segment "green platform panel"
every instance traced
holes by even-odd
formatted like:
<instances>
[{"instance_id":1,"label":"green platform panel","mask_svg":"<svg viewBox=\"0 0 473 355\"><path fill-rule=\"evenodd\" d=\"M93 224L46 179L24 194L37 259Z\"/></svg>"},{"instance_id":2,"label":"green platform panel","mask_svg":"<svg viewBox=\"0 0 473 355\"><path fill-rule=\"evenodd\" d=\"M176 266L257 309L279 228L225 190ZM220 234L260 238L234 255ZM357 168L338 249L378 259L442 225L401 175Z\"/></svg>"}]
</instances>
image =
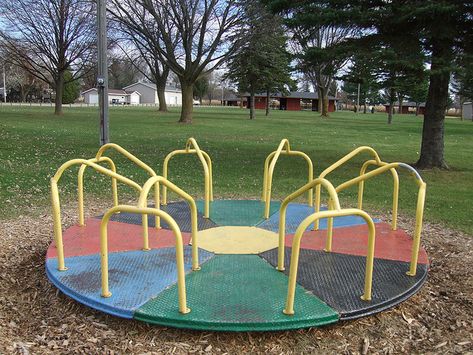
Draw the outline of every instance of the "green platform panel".
<instances>
[{"instance_id":1,"label":"green platform panel","mask_svg":"<svg viewBox=\"0 0 473 355\"><path fill-rule=\"evenodd\" d=\"M182 315L178 311L178 302L177 285L173 285L135 311L134 318L149 323L182 328L217 331L262 331L295 329L320 326L337 322L339 318L338 313L301 286L297 285L295 303L295 314L291 316L283 314L287 291L288 279L284 273L279 272L257 255L217 255L203 265L201 271L192 273L186 276L187 303L192 312Z\"/></svg>"},{"instance_id":2,"label":"green platform panel","mask_svg":"<svg viewBox=\"0 0 473 355\"><path fill-rule=\"evenodd\" d=\"M216 200L210 203L210 219L219 226L255 226L264 221L263 214L264 216L264 202L257 200ZM280 201L271 201L270 208L270 216L279 210L280 205ZM203 214L204 212L204 201L197 201L197 207L199 212Z\"/></svg>"}]
</instances>

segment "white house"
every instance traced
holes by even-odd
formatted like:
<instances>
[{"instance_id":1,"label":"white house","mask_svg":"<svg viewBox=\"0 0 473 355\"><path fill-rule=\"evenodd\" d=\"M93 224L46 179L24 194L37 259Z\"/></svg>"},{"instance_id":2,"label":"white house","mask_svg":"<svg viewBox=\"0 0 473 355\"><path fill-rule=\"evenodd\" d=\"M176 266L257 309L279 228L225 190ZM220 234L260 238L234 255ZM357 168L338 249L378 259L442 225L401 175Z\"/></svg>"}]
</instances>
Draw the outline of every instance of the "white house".
<instances>
[{"instance_id":1,"label":"white house","mask_svg":"<svg viewBox=\"0 0 473 355\"><path fill-rule=\"evenodd\" d=\"M157 92L156 85L152 83L138 82L122 88L127 91L138 91L141 95L141 99L140 103L148 103L155 104L159 103L158 98ZM173 105L178 106L182 105L182 93L180 89L175 87L170 86L166 86L165 91L165 98L167 105Z\"/></svg>"},{"instance_id":2,"label":"white house","mask_svg":"<svg viewBox=\"0 0 473 355\"><path fill-rule=\"evenodd\" d=\"M130 90L108 89L109 104L132 105L140 103L140 99L141 95L139 92ZM81 93L84 97L84 102L88 104L98 104L98 92L97 88L92 88Z\"/></svg>"},{"instance_id":3,"label":"white house","mask_svg":"<svg viewBox=\"0 0 473 355\"><path fill-rule=\"evenodd\" d=\"M471 102L464 102L463 104L462 111L462 115L463 119L468 120L473 120L473 103Z\"/></svg>"}]
</instances>

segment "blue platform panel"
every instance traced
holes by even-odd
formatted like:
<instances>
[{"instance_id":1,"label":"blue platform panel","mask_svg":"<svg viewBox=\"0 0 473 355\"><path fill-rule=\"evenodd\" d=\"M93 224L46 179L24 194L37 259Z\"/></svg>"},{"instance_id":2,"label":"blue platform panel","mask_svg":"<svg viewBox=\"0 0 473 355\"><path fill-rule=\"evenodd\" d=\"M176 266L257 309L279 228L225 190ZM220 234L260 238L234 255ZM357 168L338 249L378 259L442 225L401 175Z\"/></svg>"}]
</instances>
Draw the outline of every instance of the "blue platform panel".
<instances>
[{"instance_id":1,"label":"blue platform panel","mask_svg":"<svg viewBox=\"0 0 473 355\"><path fill-rule=\"evenodd\" d=\"M300 223L307 217L315 212L314 208L308 205L295 203L290 203L287 208L286 213L286 234L294 234ZM334 228L341 227L347 227L365 224L364 219L358 216L347 216L334 218L333 224ZM279 232L279 220L280 212L278 211L266 220L257 225L257 227L275 232ZM325 218L319 221L319 229L323 230L327 228L327 219ZM321 212L328 209L325 207L321 207ZM306 229L311 231L313 224ZM374 219L376 223L380 220Z\"/></svg>"},{"instance_id":2,"label":"blue platform panel","mask_svg":"<svg viewBox=\"0 0 473 355\"><path fill-rule=\"evenodd\" d=\"M109 253L109 286L112 296L108 298L101 297L101 278L100 255L97 254L66 258L65 263L69 270L63 271L57 271L57 258L49 258L46 262L46 271L49 279L62 291L67 295L86 305L101 311L124 318L132 318L135 310L167 288L177 282L177 277L175 248L165 248L146 251L134 251ZM188 273L191 269L191 246L185 246L184 251L185 269ZM204 250L199 250L199 260L201 264L210 259L214 255Z\"/></svg>"}]
</instances>

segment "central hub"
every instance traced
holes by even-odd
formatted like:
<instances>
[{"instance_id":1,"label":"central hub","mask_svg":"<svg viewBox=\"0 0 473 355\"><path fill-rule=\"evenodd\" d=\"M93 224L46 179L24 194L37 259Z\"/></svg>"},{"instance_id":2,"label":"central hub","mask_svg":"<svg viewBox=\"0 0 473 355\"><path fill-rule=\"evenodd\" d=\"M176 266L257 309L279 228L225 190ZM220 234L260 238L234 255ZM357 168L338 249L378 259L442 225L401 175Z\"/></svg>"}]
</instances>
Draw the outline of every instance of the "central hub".
<instances>
[{"instance_id":1,"label":"central hub","mask_svg":"<svg viewBox=\"0 0 473 355\"><path fill-rule=\"evenodd\" d=\"M278 234L257 227L235 226L224 226L204 230L198 232L198 243L199 247L208 251L218 254L257 254L278 247Z\"/></svg>"}]
</instances>

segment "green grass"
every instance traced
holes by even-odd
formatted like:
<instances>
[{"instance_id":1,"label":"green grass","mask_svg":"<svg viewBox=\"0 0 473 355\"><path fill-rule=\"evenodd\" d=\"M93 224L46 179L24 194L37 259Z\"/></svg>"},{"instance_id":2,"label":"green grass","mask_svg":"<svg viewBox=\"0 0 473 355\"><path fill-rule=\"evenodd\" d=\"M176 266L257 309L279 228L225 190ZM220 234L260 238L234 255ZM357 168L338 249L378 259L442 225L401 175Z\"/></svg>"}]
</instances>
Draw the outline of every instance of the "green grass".
<instances>
[{"instance_id":1,"label":"green grass","mask_svg":"<svg viewBox=\"0 0 473 355\"><path fill-rule=\"evenodd\" d=\"M348 112L333 113L329 119L320 119L317 113L273 111L268 119L259 110L256 120L250 121L246 110L235 108L222 109L196 108L193 125L181 125L177 123L179 114L176 109L166 115L158 114L154 108L111 108L110 117L111 139L139 157L160 173L163 159L169 151L183 148L187 137L195 137L202 148L210 154L214 163L214 190L216 197L260 198L264 158L276 148L281 138L289 138L292 149L305 151L314 160L315 176L336 160L360 145L369 145L376 149L384 161L416 162L419 154L422 120L411 115L395 116L393 125L387 125L385 114L355 114ZM64 117L54 117L51 108L3 106L0 110L0 182L1 218L30 213L31 208L49 204L49 179L63 162L78 157L93 157L98 147L98 109L86 108L66 108ZM442 222L451 227L471 233L473 229L471 206L473 198L473 170L471 155L473 144L471 137L473 126L470 122L446 120L445 157L452 170L447 171L425 171L421 173L427 185L426 220ZM178 156L170 163L170 179L196 197L203 197L202 169L194 156ZM305 182L306 168L302 159L282 157L277 166L273 186L273 198L282 198ZM366 208L390 210L392 189L391 183L387 174L366 183ZM413 216L416 200L416 186L407 174L401 174L401 189L400 212ZM86 194L110 198L109 181L89 170L86 180ZM328 177L335 184L357 175L362 162L369 155L362 155ZM110 154L117 163L119 173L141 182L146 181L146 174L115 154ZM76 177L77 170L70 170L61 181L62 201L75 199ZM353 205L356 198L356 187L342 193L341 198L345 206ZM120 195L132 196L135 192L120 185Z\"/></svg>"}]
</instances>

